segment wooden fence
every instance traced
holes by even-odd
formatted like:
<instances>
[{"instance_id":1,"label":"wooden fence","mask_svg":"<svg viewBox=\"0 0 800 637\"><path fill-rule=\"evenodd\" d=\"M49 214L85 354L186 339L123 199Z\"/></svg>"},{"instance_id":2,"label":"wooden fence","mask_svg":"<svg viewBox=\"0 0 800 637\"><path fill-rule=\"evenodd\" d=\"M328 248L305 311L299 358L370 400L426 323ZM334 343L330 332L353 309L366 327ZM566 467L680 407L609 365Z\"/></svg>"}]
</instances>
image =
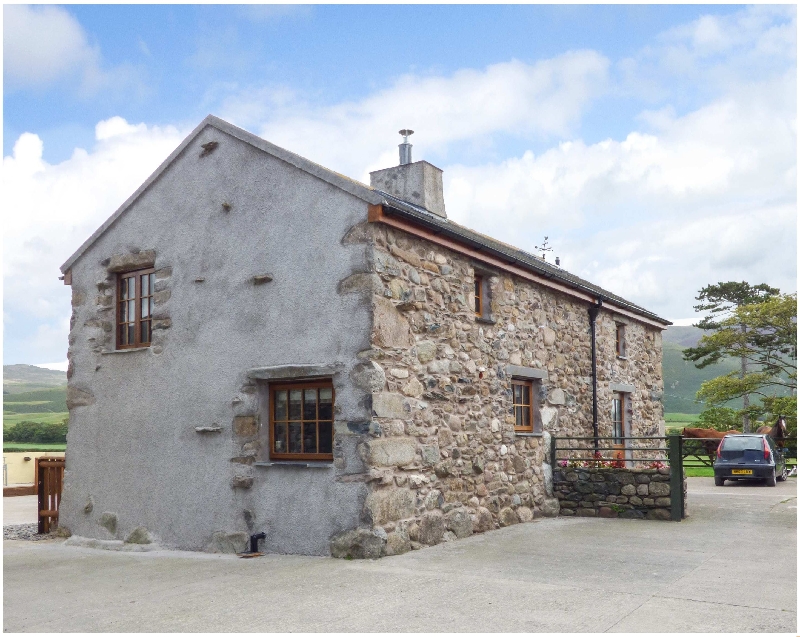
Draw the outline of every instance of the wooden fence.
<instances>
[{"instance_id":1,"label":"wooden fence","mask_svg":"<svg viewBox=\"0 0 800 637\"><path fill-rule=\"evenodd\" d=\"M48 533L58 527L59 507L62 493L65 462L64 458L53 458L41 457L36 459L36 469L38 504L38 533Z\"/></svg>"}]
</instances>

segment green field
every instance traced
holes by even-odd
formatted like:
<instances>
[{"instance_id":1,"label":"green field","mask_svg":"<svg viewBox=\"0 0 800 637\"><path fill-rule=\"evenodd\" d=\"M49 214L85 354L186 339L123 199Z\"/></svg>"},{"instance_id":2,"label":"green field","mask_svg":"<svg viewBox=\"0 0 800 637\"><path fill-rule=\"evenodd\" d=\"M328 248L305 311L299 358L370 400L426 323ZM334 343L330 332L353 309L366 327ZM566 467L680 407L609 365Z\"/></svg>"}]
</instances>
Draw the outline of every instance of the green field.
<instances>
[{"instance_id":1,"label":"green field","mask_svg":"<svg viewBox=\"0 0 800 637\"><path fill-rule=\"evenodd\" d=\"M12 394L3 394L3 408L4 414L27 414L62 413L67 411L66 400L66 387L53 388Z\"/></svg>"},{"instance_id":2,"label":"green field","mask_svg":"<svg viewBox=\"0 0 800 637\"><path fill-rule=\"evenodd\" d=\"M53 413L17 413L11 414L4 412L3 417L3 423L4 429L8 426L14 425L20 422L25 421L47 424L56 424L61 422L68 417L68 411Z\"/></svg>"},{"instance_id":3,"label":"green field","mask_svg":"<svg viewBox=\"0 0 800 637\"><path fill-rule=\"evenodd\" d=\"M674 413L664 413L666 434L675 433L680 433L683 428L688 427L695 427L700 414Z\"/></svg>"},{"instance_id":4,"label":"green field","mask_svg":"<svg viewBox=\"0 0 800 637\"><path fill-rule=\"evenodd\" d=\"M45 452L49 451L62 452L66 450L66 443L3 443L3 452L37 452L41 451Z\"/></svg>"},{"instance_id":5,"label":"green field","mask_svg":"<svg viewBox=\"0 0 800 637\"><path fill-rule=\"evenodd\" d=\"M714 471L712 467L684 467L684 470L687 477L714 477Z\"/></svg>"},{"instance_id":6,"label":"green field","mask_svg":"<svg viewBox=\"0 0 800 637\"><path fill-rule=\"evenodd\" d=\"M696 422L699 418L699 414L678 413L672 412L674 413L665 413L664 416L666 423L687 422L691 423Z\"/></svg>"}]
</instances>

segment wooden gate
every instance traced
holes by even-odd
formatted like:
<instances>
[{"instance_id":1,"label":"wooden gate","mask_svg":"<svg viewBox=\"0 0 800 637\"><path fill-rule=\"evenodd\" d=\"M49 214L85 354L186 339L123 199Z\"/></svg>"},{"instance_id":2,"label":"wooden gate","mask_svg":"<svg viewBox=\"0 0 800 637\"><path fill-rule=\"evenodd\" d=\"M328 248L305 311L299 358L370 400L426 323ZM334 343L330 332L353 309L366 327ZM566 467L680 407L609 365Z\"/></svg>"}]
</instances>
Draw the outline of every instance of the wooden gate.
<instances>
[{"instance_id":1,"label":"wooden gate","mask_svg":"<svg viewBox=\"0 0 800 637\"><path fill-rule=\"evenodd\" d=\"M65 463L64 458L56 458L38 457L36 461L36 468L38 503L38 533L48 533L58 526L59 507L61 498Z\"/></svg>"}]
</instances>

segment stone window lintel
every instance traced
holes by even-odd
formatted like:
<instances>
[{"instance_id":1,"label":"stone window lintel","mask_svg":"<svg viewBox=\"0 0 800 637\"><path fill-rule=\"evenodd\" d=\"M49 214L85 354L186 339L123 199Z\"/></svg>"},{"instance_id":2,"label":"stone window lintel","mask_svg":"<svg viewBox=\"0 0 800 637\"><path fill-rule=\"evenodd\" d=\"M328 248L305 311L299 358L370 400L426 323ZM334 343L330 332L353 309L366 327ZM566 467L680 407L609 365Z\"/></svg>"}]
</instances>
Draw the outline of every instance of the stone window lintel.
<instances>
[{"instance_id":1,"label":"stone window lintel","mask_svg":"<svg viewBox=\"0 0 800 637\"><path fill-rule=\"evenodd\" d=\"M334 469L334 464L330 462L315 462L293 461L255 461L252 466L265 468L272 467L291 467L311 469Z\"/></svg>"},{"instance_id":2,"label":"stone window lintel","mask_svg":"<svg viewBox=\"0 0 800 637\"><path fill-rule=\"evenodd\" d=\"M610 383L609 386L610 390L612 391L624 393L633 393L636 389L634 385L621 383Z\"/></svg>"},{"instance_id":3,"label":"stone window lintel","mask_svg":"<svg viewBox=\"0 0 800 637\"><path fill-rule=\"evenodd\" d=\"M111 256L105 269L110 273L123 273L136 270L150 268L154 267L156 255L155 250L143 250L136 252L132 251L124 254L116 254Z\"/></svg>"},{"instance_id":4,"label":"stone window lintel","mask_svg":"<svg viewBox=\"0 0 800 637\"><path fill-rule=\"evenodd\" d=\"M506 366L506 374L511 377L539 380L548 381L548 374L547 370L536 368L527 367L510 364Z\"/></svg>"},{"instance_id":5,"label":"stone window lintel","mask_svg":"<svg viewBox=\"0 0 800 637\"><path fill-rule=\"evenodd\" d=\"M253 368L247 371L247 378L254 380L295 380L300 381L308 379L316 379L333 377L337 371L336 365L308 364L306 365L282 365Z\"/></svg>"}]
</instances>

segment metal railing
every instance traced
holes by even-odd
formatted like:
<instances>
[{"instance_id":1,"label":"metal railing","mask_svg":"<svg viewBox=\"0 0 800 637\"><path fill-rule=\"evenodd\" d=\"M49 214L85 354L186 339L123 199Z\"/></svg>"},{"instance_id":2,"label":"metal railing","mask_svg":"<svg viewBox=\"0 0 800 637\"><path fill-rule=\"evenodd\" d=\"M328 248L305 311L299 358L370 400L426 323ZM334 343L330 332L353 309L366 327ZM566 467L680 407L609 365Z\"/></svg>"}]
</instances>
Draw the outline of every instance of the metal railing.
<instances>
[{"instance_id":1,"label":"metal railing","mask_svg":"<svg viewBox=\"0 0 800 637\"><path fill-rule=\"evenodd\" d=\"M618 461L635 463L648 462L668 462L669 450L668 441L671 436L641 436L619 437L563 437L551 436L551 456L555 463L559 460L591 462L605 461L610 462ZM631 445L632 441L661 441L664 445L657 445L649 444L645 446ZM575 446L560 446L558 441L576 441L582 444ZM566 456L559 456L560 451L572 452ZM610 441L610 447L602 444ZM587 455L578 455L582 453Z\"/></svg>"},{"instance_id":2,"label":"metal railing","mask_svg":"<svg viewBox=\"0 0 800 637\"><path fill-rule=\"evenodd\" d=\"M564 437L552 436L550 452L553 470L574 466L590 468L631 468L637 464L641 468L658 463L670 469L671 515L672 520L679 521L685 517L683 490L683 438L678 434L665 436L590 437ZM571 441L584 444L570 445L560 445L559 442ZM634 446L631 442L647 441L646 446ZM568 455L559 456L559 452L569 452Z\"/></svg>"}]
</instances>

